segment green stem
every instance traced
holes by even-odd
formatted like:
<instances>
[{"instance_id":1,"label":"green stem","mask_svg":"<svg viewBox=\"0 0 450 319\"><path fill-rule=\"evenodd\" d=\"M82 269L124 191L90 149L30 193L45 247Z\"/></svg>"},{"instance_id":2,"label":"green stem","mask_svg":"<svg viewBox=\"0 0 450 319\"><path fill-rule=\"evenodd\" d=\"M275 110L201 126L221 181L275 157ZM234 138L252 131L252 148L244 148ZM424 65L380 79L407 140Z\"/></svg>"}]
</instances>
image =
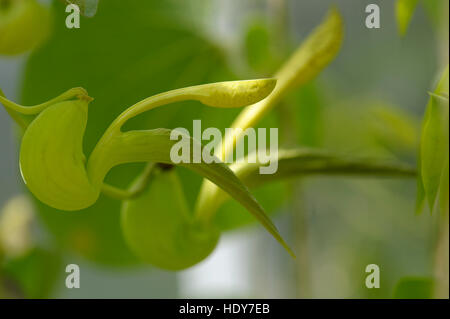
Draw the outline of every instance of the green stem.
<instances>
[{"instance_id":1,"label":"green stem","mask_svg":"<svg viewBox=\"0 0 450 319\"><path fill-rule=\"evenodd\" d=\"M13 120L24 130L27 128L30 122L28 118L28 121L25 116L32 115L36 115L41 112L48 107L56 103L66 101L75 98L89 98L85 89L79 87L77 88L73 88L50 100L46 102L33 106L23 106L13 102L7 99L2 90L0 88L0 103L3 104L6 110Z\"/></svg>"},{"instance_id":2,"label":"green stem","mask_svg":"<svg viewBox=\"0 0 450 319\"><path fill-rule=\"evenodd\" d=\"M0 101L5 107L10 109L18 113L25 115L34 115L39 113L48 107L56 103L69 100L73 98L81 98L88 95L86 91L80 87L76 87L78 88L73 88L50 100L46 102L33 106L23 106L13 102L6 99L2 91L0 89Z\"/></svg>"},{"instance_id":3,"label":"green stem","mask_svg":"<svg viewBox=\"0 0 450 319\"><path fill-rule=\"evenodd\" d=\"M155 174L155 164L150 162L147 165L143 171L140 175L139 183L135 184L134 187L128 190L121 189L111 185L104 183L102 186L102 193L112 198L120 200L126 200L136 198L138 197L145 191L152 180Z\"/></svg>"}]
</instances>

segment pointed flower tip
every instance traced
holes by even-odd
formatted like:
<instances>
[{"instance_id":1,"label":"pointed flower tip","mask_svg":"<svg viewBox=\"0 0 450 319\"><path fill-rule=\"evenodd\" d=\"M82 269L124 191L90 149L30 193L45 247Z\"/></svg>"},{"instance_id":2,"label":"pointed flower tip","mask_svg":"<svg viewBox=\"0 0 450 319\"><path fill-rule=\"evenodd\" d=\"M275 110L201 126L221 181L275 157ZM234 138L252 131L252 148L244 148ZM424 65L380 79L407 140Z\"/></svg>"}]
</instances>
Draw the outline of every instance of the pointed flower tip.
<instances>
[{"instance_id":1,"label":"pointed flower tip","mask_svg":"<svg viewBox=\"0 0 450 319\"><path fill-rule=\"evenodd\" d=\"M88 95L81 94L77 96L78 99L82 101L84 101L88 103L92 102L95 99L93 98Z\"/></svg>"}]
</instances>

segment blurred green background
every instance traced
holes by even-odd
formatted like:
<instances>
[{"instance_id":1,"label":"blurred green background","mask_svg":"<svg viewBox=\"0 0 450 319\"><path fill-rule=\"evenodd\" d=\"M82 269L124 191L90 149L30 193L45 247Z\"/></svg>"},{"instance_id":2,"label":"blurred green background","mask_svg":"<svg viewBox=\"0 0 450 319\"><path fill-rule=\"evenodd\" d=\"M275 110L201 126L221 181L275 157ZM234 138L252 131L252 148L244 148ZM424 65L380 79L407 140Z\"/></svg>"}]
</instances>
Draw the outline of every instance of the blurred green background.
<instances>
[{"instance_id":1,"label":"blurred green background","mask_svg":"<svg viewBox=\"0 0 450 319\"><path fill-rule=\"evenodd\" d=\"M148 96L175 88L209 82L270 76L323 18L332 3L340 10L345 23L345 39L338 57L316 79L293 91L260 125L280 127L282 144L321 147L355 155L400 159L415 165L421 119L436 77L448 61L448 2L431 0L435 4L417 7L406 36L398 35L393 1L232 0L152 1L100 0L97 15L81 19L81 29L65 29L64 3L53 1L54 27L49 41L31 54L13 58L0 57L0 86L8 98L26 105L38 104L74 86L83 86L95 100L91 105L84 147L88 155L109 123L126 107ZM188 270L176 273L163 271L141 264L129 251L122 238L119 222L119 202L103 197L93 206L81 212L71 213L56 211L31 198L25 190L18 168L17 134L12 121L2 107L0 111L0 219L10 234L3 239L11 252L3 261L1 275L4 296L47 298L170 298L185 297L302 298L392 298L395 284L404 277L432 277L434 272L435 217L428 214L415 215L415 179L315 177L271 185L254 192L264 208L271 212L281 232L296 251L298 258L294 261L255 223L224 233L215 252L203 262ZM126 125L135 128L192 128L192 119L202 119L202 126L228 127L239 110L208 109L191 101L152 111ZM129 165L112 170L106 180L125 188L139 172L142 165ZM178 168L191 208L202 179ZM74 263L81 266L81 289L65 288L65 265ZM367 29L365 7L376 2L381 8L381 29ZM366 289L365 283L367 264L377 264L382 272L380 289ZM218 218L227 219L227 212L246 212L230 201L222 208Z\"/></svg>"}]
</instances>

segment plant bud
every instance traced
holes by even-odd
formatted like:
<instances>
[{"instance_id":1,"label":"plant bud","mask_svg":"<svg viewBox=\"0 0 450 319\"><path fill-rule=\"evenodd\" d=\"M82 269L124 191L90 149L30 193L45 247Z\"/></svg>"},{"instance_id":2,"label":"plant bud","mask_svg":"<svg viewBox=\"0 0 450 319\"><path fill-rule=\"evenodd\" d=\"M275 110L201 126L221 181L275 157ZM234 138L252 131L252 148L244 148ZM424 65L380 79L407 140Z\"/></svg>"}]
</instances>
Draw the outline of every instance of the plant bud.
<instances>
[{"instance_id":1,"label":"plant bud","mask_svg":"<svg viewBox=\"0 0 450 319\"><path fill-rule=\"evenodd\" d=\"M272 92L275 87L277 82L276 79L271 78L267 79L248 80L238 81L229 81L203 85L192 87L193 92L197 99L206 105L214 107L228 108L241 107L253 104L265 98Z\"/></svg>"}]
</instances>

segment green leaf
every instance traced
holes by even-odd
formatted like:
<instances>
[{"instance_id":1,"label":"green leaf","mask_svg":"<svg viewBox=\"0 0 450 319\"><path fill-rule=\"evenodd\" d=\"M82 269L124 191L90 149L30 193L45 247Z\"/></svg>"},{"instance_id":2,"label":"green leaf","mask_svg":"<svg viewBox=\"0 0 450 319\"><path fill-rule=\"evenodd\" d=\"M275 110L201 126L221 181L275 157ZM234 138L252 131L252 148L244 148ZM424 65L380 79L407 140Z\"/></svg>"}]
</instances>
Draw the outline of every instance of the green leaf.
<instances>
[{"instance_id":1,"label":"green leaf","mask_svg":"<svg viewBox=\"0 0 450 319\"><path fill-rule=\"evenodd\" d=\"M421 136L420 161L421 176L430 211L433 211L441 182L441 176L448 157L449 149L449 139L448 135L449 127L449 114L448 97L442 96L448 93L448 66L442 77L434 94L431 95L427 108Z\"/></svg>"},{"instance_id":2,"label":"green leaf","mask_svg":"<svg viewBox=\"0 0 450 319\"><path fill-rule=\"evenodd\" d=\"M273 56L270 51L270 33L266 25L263 21L254 21L248 28L246 32L244 41L246 60L247 64L255 71L262 74L268 74L272 68L274 63Z\"/></svg>"},{"instance_id":3,"label":"green leaf","mask_svg":"<svg viewBox=\"0 0 450 319\"><path fill-rule=\"evenodd\" d=\"M61 256L54 251L47 250L42 248L36 247L25 255L8 260L5 264L4 269L7 276L17 282L19 285L26 298L48 298L60 277L62 265Z\"/></svg>"},{"instance_id":4,"label":"green leaf","mask_svg":"<svg viewBox=\"0 0 450 319\"><path fill-rule=\"evenodd\" d=\"M222 52L210 43L187 28L162 8L166 2L134 0L108 0L101 2L101 7L94 19L86 19L80 29L75 32L66 28L56 28L47 45L32 54L26 65L21 104L32 105L49 99L72 87L84 86L95 99L91 104L84 140L84 153L88 156L110 123L129 106L146 97L180 87L232 79L226 65ZM125 243L120 225L120 201L101 195L96 204L84 210L73 212L63 212L49 207L35 199L35 205L45 225L61 247L99 263L111 265L130 265L138 262ZM127 122L125 129L192 127L192 119L200 118L205 108L198 102L182 102L141 115ZM130 164L113 169L105 179L108 183L125 189L141 171L144 164ZM64 10L65 3L54 1L55 25L63 25L67 15ZM145 30L146 38L131 36L136 30ZM183 182L191 186L193 176ZM218 114L229 113L225 110L215 110ZM183 2L177 5L182 10Z\"/></svg>"},{"instance_id":5,"label":"green leaf","mask_svg":"<svg viewBox=\"0 0 450 319\"><path fill-rule=\"evenodd\" d=\"M400 279L394 289L393 298L396 299L431 299L433 296L433 290L434 282L432 278L424 277L405 277Z\"/></svg>"},{"instance_id":6,"label":"green leaf","mask_svg":"<svg viewBox=\"0 0 450 319\"><path fill-rule=\"evenodd\" d=\"M79 6L81 14L87 17L92 17L96 14L99 0L65 0L67 3L71 4L75 4Z\"/></svg>"},{"instance_id":7,"label":"green leaf","mask_svg":"<svg viewBox=\"0 0 450 319\"><path fill-rule=\"evenodd\" d=\"M446 19L445 17L447 16L447 26L448 24L448 1L446 0L422 0L422 4L426 11L428 16L432 23L435 28L437 28L444 27L444 23Z\"/></svg>"},{"instance_id":8,"label":"green leaf","mask_svg":"<svg viewBox=\"0 0 450 319\"><path fill-rule=\"evenodd\" d=\"M279 105L283 108L279 110L280 117L288 123L291 122L293 129L297 131L297 140L300 145L311 147L316 147L320 145L322 139L323 117L324 104L321 96L322 88L313 81L307 83L288 95L285 101L285 105ZM284 115L283 111L286 111Z\"/></svg>"},{"instance_id":9,"label":"green leaf","mask_svg":"<svg viewBox=\"0 0 450 319\"><path fill-rule=\"evenodd\" d=\"M418 3L418 0L397 0L396 5L396 15L399 35L405 35L406 33L409 25L413 15Z\"/></svg>"}]
</instances>

